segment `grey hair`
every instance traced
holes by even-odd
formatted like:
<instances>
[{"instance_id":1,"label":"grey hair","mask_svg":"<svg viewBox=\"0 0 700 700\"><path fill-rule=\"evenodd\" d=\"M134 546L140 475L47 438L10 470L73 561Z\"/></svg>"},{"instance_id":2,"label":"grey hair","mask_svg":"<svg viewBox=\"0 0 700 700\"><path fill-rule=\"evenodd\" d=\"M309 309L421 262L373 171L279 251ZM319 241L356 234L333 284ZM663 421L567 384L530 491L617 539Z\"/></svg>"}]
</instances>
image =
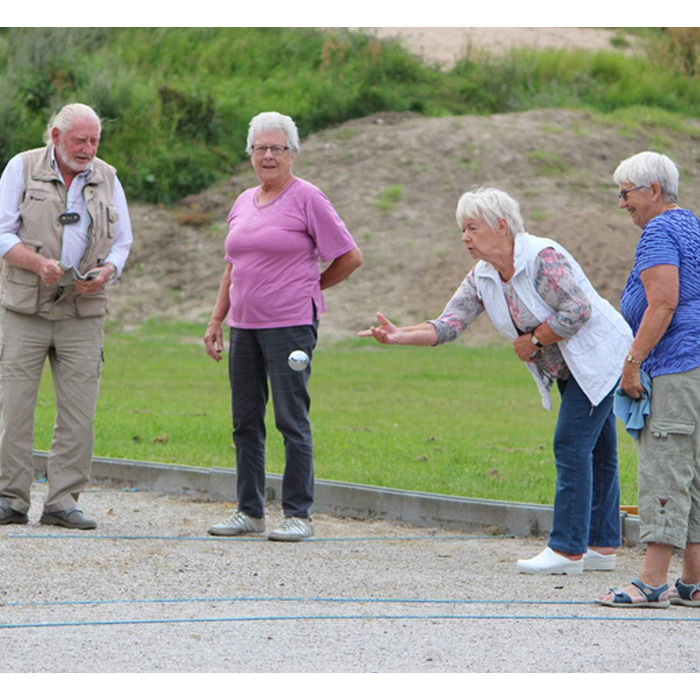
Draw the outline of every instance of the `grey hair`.
<instances>
[{"instance_id":1,"label":"grey hair","mask_svg":"<svg viewBox=\"0 0 700 700\"><path fill-rule=\"evenodd\" d=\"M479 187L463 194L459 200L456 212L457 225L462 229L464 218L475 219L482 217L493 230L497 229L499 219L505 219L511 239L525 231L519 203L506 193L495 188Z\"/></svg>"},{"instance_id":2,"label":"grey hair","mask_svg":"<svg viewBox=\"0 0 700 700\"><path fill-rule=\"evenodd\" d=\"M677 202L679 187L679 171L677 166L668 156L650 151L646 151L637 154L621 162L616 169L613 175L613 179L616 184L631 183L637 186L649 186L654 182L658 182L664 200L670 202Z\"/></svg>"},{"instance_id":3,"label":"grey hair","mask_svg":"<svg viewBox=\"0 0 700 700\"><path fill-rule=\"evenodd\" d=\"M47 145L51 144L52 140L51 133L54 128L58 128L59 132L64 133L69 130L75 120L85 118L93 119L98 125L101 132L102 124L101 120L95 111L90 107L84 104L78 103L73 103L64 106L61 110L53 114L48 123L46 131L44 135L44 140Z\"/></svg>"},{"instance_id":4,"label":"grey hair","mask_svg":"<svg viewBox=\"0 0 700 700\"><path fill-rule=\"evenodd\" d=\"M261 133L276 131L284 131L286 135L287 145L293 153L299 153L299 137L297 128L295 123L291 117L275 112L262 112L257 115L250 121L247 142L246 150L249 155L252 153L252 148L255 137Z\"/></svg>"}]
</instances>

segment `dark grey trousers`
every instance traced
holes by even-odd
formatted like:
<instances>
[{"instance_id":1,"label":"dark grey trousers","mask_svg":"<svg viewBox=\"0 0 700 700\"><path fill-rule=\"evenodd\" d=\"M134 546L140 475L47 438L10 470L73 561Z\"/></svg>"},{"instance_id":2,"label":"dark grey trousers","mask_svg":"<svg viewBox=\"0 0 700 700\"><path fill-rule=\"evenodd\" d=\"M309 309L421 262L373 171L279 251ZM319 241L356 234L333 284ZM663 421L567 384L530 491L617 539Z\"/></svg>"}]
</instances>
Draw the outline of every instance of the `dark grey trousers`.
<instances>
[{"instance_id":1,"label":"dark grey trousers","mask_svg":"<svg viewBox=\"0 0 700 700\"><path fill-rule=\"evenodd\" d=\"M229 363L233 424L233 437L236 453L238 509L251 517L260 518L264 516L265 488L265 447L266 439L265 416L269 393L271 389L276 427L283 437L285 449L285 465L282 483L282 505L285 516L309 518L314 495L314 469L312 431L309 417L310 403L308 384L311 373L311 361L303 372L290 369L287 360L293 350L303 350L311 359L317 336L317 324L270 329L231 329L230 338Z\"/></svg>"}]
</instances>

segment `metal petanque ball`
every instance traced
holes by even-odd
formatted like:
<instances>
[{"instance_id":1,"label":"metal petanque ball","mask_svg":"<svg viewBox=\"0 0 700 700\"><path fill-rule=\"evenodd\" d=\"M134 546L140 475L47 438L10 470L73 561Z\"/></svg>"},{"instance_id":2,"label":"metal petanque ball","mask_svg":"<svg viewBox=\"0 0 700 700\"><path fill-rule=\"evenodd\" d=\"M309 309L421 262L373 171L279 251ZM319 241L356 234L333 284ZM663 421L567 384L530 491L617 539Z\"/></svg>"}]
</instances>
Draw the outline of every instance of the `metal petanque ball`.
<instances>
[{"instance_id":1,"label":"metal petanque ball","mask_svg":"<svg viewBox=\"0 0 700 700\"><path fill-rule=\"evenodd\" d=\"M304 351L300 350L296 350L291 352L288 358L288 363L291 369L298 371L302 371L308 366L309 362L309 357Z\"/></svg>"}]
</instances>

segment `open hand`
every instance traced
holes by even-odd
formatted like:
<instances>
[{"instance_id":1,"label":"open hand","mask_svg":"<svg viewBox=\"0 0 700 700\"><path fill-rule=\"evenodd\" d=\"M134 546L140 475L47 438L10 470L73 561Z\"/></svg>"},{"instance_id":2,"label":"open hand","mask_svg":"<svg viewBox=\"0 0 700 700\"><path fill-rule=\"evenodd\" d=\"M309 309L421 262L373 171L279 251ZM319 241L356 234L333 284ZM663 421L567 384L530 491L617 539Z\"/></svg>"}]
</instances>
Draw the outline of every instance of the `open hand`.
<instances>
[{"instance_id":1,"label":"open hand","mask_svg":"<svg viewBox=\"0 0 700 700\"><path fill-rule=\"evenodd\" d=\"M384 344L399 344L403 333L381 313L379 311L376 315L380 325L372 327L366 330L358 332L358 337L373 337L378 342Z\"/></svg>"}]
</instances>

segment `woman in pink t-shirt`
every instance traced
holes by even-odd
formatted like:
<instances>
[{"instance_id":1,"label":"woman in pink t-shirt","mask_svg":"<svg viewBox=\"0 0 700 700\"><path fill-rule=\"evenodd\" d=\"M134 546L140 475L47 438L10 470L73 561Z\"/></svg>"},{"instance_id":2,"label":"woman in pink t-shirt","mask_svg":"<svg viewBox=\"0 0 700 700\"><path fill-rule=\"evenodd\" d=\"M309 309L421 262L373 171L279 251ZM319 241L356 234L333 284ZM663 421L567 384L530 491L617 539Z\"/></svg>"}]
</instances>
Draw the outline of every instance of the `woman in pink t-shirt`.
<instances>
[{"instance_id":1,"label":"woman in pink t-shirt","mask_svg":"<svg viewBox=\"0 0 700 700\"><path fill-rule=\"evenodd\" d=\"M310 511L314 493L313 446L309 415L310 399L308 391L311 363L301 370L291 368L288 359L291 352L301 349L310 359L316 342L319 316L326 310L322 290L341 282L363 263L361 253L340 217L320 189L294 175L291 168L299 148L298 129L291 118L275 112L264 112L251 119L246 146L260 184L243 192L234 203L228 218L229 231L225 246L226 267L204 339L206 352L218 362L224 349L222 326L224 319L230 327L229 374L232 396L233 438L236 449L238 506L228 519L209 528L209 534L227 536L265 532L265 414L270 384L277 427L284 439L286 461L282 484L283 523L267 535L272 540L297 541L314 535ZM321 273L319 263L329 263Z\"/></svg>"}]
</instances>

